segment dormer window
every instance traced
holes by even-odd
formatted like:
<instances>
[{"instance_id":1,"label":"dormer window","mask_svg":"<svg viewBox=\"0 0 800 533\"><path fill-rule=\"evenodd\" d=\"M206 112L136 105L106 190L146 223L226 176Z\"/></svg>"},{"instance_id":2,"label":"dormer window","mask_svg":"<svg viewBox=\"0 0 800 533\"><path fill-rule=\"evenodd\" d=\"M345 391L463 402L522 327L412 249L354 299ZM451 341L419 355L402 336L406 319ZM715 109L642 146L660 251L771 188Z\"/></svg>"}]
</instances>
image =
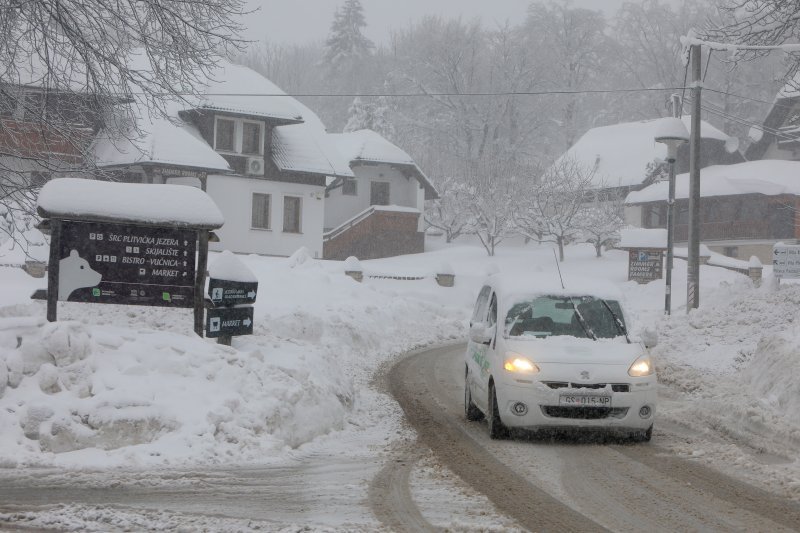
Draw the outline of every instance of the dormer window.
<instances>
[{"instance_id":1,"label":"dormer window","mask_svg":"<svg viewBox=\"0 0 800 533\"><path fill-rule=\"evenodd\" d=\"M264 127L263 123L241 119L225 118L217 117L215 121L214 146L216 151L247 155L259 155L263 153L263 133Z\"/></svg>"}]
</instances>

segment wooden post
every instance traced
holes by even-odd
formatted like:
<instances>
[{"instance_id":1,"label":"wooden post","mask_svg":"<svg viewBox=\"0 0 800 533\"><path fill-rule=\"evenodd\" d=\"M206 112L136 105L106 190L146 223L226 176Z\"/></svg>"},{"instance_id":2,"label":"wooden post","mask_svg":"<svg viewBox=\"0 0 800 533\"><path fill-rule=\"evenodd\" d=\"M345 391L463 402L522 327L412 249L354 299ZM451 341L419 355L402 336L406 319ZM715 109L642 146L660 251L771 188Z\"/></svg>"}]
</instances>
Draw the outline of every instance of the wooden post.
<instances>
[{"instance_id":1,"label":"wooden post","mask_svg":"<svg viewBox=\"0 0 800 533\"><path fill-rule=\"evenodd\" d=\"M217 344L228 346L231 346L232 342L232 336L228 335L221 335L217 340Z\"/></svg>"},{"instance_id":2,"label":"wooden post","mask_svg":"<svg viewBox=\"0 0 800 533\"><path fill-rule=\"evenodd\" d=\"M198 336L203 337L204 327L204 317L205 283L208 255L209 230L198 230L198 253L195 282L194 297L194 331Z\"/></svg>"},{"instance_id":3,"label":"wooden post","mask_svg":"<svg viewBox=\"0 0 800 533\"><path fill-rule=\"evenodd\" d=\"M701 45L691 45L692 95L692 108L690 142L690 160L689 219L688 251L687 266L687 298L686 311L688 312L699 307L700 299L700 260L699 256L700 232L701 223L700 218L701 196L700 192L701 134Z\"/></svg>"},{"instance_id":4,"label":"wooden post","mask_svg":"<svg viewBox=\"0 0 800 533\"><path fill-rule=\"evenodd\" d=\"M57 307L59 287L59 275L60 245L62 225L61 220L57 219L51 219L51 232L48 273L47 306L47 315L46 317L49 322L55 322L57 319Z\"/></svg>"}]
</instances>

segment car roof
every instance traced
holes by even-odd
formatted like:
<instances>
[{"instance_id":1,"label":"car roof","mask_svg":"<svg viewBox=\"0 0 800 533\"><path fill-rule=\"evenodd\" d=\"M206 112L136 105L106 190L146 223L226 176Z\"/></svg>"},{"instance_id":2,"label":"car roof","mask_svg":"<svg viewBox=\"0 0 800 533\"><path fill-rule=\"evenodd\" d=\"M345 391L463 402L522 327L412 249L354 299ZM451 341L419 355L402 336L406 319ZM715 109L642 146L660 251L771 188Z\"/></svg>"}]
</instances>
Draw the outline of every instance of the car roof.
<instances>
[{"instance_id":1,"label":"car roof","mask_svg":"<svg viewBox=\"0 0 800 533\"><path fill-rule=\"evenodd\" d=\"M572 277L567 278L563 288L557 276L553 280L547 274L535 273L532 278L502 274L495 274L488 277L486 284L494 290L502 301L516 300L541 296L591 296L598 298L622 301L622 293L616 286L604 280Z\"/></svg>"}]
</instances>

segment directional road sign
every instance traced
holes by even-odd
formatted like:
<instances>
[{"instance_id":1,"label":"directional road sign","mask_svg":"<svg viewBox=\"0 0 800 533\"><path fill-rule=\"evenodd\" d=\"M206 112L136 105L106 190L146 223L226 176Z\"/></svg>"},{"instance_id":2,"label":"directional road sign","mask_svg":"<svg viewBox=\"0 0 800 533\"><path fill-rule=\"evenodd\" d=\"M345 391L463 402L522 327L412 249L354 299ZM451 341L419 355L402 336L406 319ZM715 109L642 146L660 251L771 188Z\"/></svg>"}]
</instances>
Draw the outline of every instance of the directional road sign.
<instances>
[{"instance_id":1,"label":"directional road sign","mask_svg":"<svg viewBox=\"0 0 800 533\"><path fill-rule=\"evenodd\" d=\"M248 335L253 333L253 307L224 307L208 309L206 321L206 337L211 338L216 338L222 336Z\"/></svg>"},{"instance_id":2,"label":"directional road sign","mask_svg":"<svg viewBox=\"0 0 800 533\"><path fill-rule=\"evenodd\" d=\"M258 286L258 282L237 282L219 279L210 278L209 282L208 293L212 301L215 306L228 306L255 303Z\"/></svg>"},{"instance_id":3,"label":"directional road sign","mask_svg":"<svg viewBox=\"0 0 800 533\"><path fill-rule=\"evenodd\" d=\"M785 278L796 278L800 277L800 245L788 245L781 243L773 245L773 273L776 277Z\"/></svg>"}]
</instances>

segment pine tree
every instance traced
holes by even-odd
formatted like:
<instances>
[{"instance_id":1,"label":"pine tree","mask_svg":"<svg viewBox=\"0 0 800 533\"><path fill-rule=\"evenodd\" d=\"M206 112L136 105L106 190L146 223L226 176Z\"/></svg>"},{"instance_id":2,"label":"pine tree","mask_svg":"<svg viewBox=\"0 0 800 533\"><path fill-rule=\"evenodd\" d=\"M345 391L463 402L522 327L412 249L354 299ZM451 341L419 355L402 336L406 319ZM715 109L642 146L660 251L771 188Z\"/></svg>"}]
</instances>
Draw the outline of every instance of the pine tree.
<instances>
[{"instance_id":1,"label":"pine tree","mask_svg":"<svg viewBox=\"0 0 800 533\"><path fill-rule=\"evenodd\" d=\"M344 63L370 55L375 45L361 33L366 24L360 0L347 0L335 13L330 32L325 44L326 49L324 59L329 69L334 70Z\"/></svg>"},{"instance_id":2,"label":"pine tree","mask_svg":"<svg viewBox=\"0 0 800 533\"><path fill-rule=\"evenodd\" d=\"M392 140L395 136L395 130L391 116L393 109L391 102L385 97L381 96L374 99L369 100L359 97L355 97L348 111L348 120L343 131L348 132L356 131L362 129L369 129L378 133L388 140Z\"/></svg>"}]
</instances>

